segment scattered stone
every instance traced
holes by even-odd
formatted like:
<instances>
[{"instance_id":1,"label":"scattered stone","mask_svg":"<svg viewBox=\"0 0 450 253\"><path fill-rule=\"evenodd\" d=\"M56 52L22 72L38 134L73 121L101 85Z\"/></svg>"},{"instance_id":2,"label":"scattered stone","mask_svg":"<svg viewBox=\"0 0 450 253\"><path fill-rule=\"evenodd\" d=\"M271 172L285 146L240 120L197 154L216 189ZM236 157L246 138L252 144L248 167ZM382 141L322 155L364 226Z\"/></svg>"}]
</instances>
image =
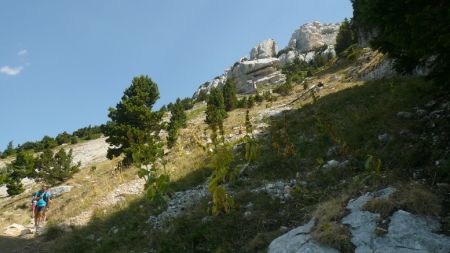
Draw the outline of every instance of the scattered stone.
<instances>
[{"instance_id":1,"label":"scattered stone","mask_svg":"<svg viewBox=\"0 0 450 253\"><path fill-rule=\"evenodd\" d=\"M389 134L385 133L384 134L378 135L378 140L383 143L389 143L387 142L391 141L392 137Z\"/></svg>"},{"instance_id":2,"label":"scattered stone","mask_svg":"<svg viewBox=\"0 0 450 253\"><path fill-rule=\"evenodd\" d=\"M87 240L91 240L91 241L95 240L95 235L93 234L91 234L86 237Z\"/></svg>"},{"instance_id":3,"label":"scattered stone","mask_svg":"<svg viewBox=\"0 0 450 253\"><path fill-rule=\"evenodd\" d=\"M433 107L436 103L436 101L432 100L428 102L425 106L425 107L429 108Z\"/></svg>"},{"instance_id":4,"label":"scattered stone","mask_svg":"<svg viewBox=\"0 0 450 253\"><path fill-rule=\"evenodd\" d=\"M410 112L404 112L402 111L397 113L397 117L403 119L411 119L413 116L414 115Z\"/></svg>"},{"instance_id":5,"label":"scattered stone","mask_svg":"<svg viewBox=\"0 0 450 253\"><path fill-rule=\"evenodd\" d=\"M251 192L259 193L264 192L268 194L272 199L279 199L283 202L291 197L291 194L297 182L295 179L293 179L289 181L278 181L270 183L268 183L264 186L251 190Z\"/></svg>"},{"instance_id":6,"label":"scattered stone","mask_svg":"<svg viewBox=\"0 0 450 253\"><path fill-rule=\"evenodd\" d=\"M399 135L406 137L411 137L414 135L411 133L412 132L406 129L402 129L401 131L400 129Z\"/></svg>"},{"instance_id":7,"label":"scattered stone","mask_svg":"<svg viewBox=\"0 0 450 253\"><path fill-rule=\"evenodd\" d=\"M419 117L423 117L427 115L427 111L422 109L418 109L417 108L416 113Z\"/></svg>"},{"instance_id":8,"label":"scattered stone","mask_svg":"<svg viewBox=\"0 0 450 253\"><path fill-rule=\"evenodd\" d=\"M202 184L192 189L184 191L179 192L175 192L169 202L168 201L167 209L158 215L149 217L146 223L150 224L154 228L160 228L164 226L167 221L179 215L186 209L192 206L206 196L210 193L208 193L206 184Z\"/></svg>"}]
</instances>

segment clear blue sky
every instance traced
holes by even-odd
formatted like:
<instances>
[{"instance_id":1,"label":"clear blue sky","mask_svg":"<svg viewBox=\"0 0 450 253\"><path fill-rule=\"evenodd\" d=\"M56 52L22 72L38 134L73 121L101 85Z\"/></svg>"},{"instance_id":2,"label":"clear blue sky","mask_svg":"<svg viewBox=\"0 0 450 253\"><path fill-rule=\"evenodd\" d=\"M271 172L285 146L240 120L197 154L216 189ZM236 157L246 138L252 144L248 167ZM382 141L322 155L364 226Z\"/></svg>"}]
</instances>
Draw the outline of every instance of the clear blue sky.
<instances>
[{"instance_id":1,"label":"clear blue sky","mask_svg":"<svg viewBox=\"0 0 450 253\"><path fill-rule=\"evenodd\" d=\"M36 141L47 135L54 136L63 131L71 132L79 128L106 122L108 108L116 105L133 76L143 74L148 75L159 85L161 96L157 108L180 97L191 96L200 84L217 75L241 57L247 55L252 47L264 39L273 38L278 42L280 48L286 46L293 31L305 22L316 20L323 22L338 22L352 15L350 0L161 0L85 0L81 1L59 0L20 0L8 1L0 1L0 23L2 27L0 38L0 150L4 149L9 141L13 140L15 145L28 141Z\"/></svg>"}]
</instances>

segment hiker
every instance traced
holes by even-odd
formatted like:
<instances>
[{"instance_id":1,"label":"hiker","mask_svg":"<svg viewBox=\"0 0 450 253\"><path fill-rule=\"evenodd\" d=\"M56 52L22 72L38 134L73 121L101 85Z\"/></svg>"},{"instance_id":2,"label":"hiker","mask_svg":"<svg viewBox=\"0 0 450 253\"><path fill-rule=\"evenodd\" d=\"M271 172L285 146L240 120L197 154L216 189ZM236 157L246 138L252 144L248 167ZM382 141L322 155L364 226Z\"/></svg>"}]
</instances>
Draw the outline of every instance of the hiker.
<instances>
[{"instance_id":1,"label":"hiker","mask_svg":"<svg viewBox=\"0 0 450 253\"><path fill-rule=\"evenodd\" d=\"M40 223L45 220L46 216L46 209L48 209L50 201L51 201L51 197L50 193L47 192L47 187L43 186L39 191L35 193L36 197L35 198L37 202L36 204L34 216L35 222L35 227L39 227Z\"/></svg>"},{"instance_id":2,"label":"hiker","mask_svg":"<svg viewBox=\"0 0 450 253\"><path fill-rule=\"evenodd\" d=\"M34 193L33 193L31 201L32 217L33 219L35 216L35 210L37 202L37 198L39 195L39 191Z\"/></svg>"}]
</instances>

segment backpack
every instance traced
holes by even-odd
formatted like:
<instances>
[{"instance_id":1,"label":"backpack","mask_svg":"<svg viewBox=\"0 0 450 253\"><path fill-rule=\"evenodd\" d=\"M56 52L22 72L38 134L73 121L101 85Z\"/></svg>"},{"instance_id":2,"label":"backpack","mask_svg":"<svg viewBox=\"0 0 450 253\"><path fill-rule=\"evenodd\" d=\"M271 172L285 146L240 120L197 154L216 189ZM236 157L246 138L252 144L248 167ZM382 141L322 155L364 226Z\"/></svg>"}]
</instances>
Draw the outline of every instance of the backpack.
<instances>
[{"instance_id":1,"label":"backpack","mask_svg":"<svg viewBox=\"0 0 450 253\"><path fill-rule=\"evenodd\" d=\"M48 192L44 192L43 194L42 192L42 197L45 202L48 203ZM35 195L37 197L41 197L41 193L40 192L36 192Z\"/></svg>"}]
</instances>

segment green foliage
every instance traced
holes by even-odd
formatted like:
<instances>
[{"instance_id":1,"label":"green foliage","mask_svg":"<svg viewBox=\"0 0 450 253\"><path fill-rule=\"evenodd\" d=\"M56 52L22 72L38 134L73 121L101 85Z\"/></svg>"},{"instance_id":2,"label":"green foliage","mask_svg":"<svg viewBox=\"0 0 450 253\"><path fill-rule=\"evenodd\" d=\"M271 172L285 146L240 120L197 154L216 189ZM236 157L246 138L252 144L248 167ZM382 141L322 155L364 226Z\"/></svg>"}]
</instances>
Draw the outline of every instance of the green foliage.
<instances>
[{"instance_id":1,"label":"green foliage","mask_svg":"<svg viewBox=\"0 0 450 253\"><path fill-rule=\"evenodd\" d=\"M248 100L246 96L242 97L238 102L237 107L240 108L247 108L248 102Z\"/></svg>"},{"instance_id":2,"label":"green foliage","mask_svg":"<svg viewBox=\"0 0 450 253\"><path fill-rule=\"evenodd\" d=\"M13 155L17 152L16 151L14 148L13 141L10 141L7 146L5 150L2 153L1 158L5 158L9 156Z\"/></svg>"},{"instance_id":3,"label":"green foliage","mask_svg":"<svg viewBox=\"0 0 450 253\"><path fill-rule=\"evenodd\" d=\"M11 179L8 179L6 184L7 190L8 195L11 196L17 195L21 193L25 190L20 180L16 179L15 179L9 178Z\"/></svg>"},{"instance_id":4,"label":"green foliage","mask_svg":"<svg viewBox=\"0 0 450 253\"><path fill-rule=\"evenodd\" d=\"M34 162L33 154L25 151L20 151L17 155L16 159L6 166L6 171L2 174L3 180L6 184L8 194L11 196L19 194L24 191L23 185L21 184L21 180L26 177L35 177L34 166L35 160Z\"/></svg>"},{"instance_id":5,"label":"green foliage","mask_svg":"<svg viewBox=\"0 0 450 253\"><path fill-rule=\"evenodd\" d=\"M230 111L236 108L238 103L238 101L236 95L236 90L233 79L229 78L226 82L223 88L223 93L225 109L226 111Z\"/></svg>"},{"instance_id":6,"label":"green foliage","mask_svg":"<svg viewBox=\"0 0 450 253\"><path fill-rule=\"evenodd\" d=\"M206 115L206 119L205 121L209 126L212 132L212 139L215 144L217 144L217 131L220 130L220 134L223 136L224 132L223 131L223 122L227 115L225 108L224 100L223 95L221 89L217 88L213 88L208 98L207 104Z\"/></svg>"},{"instance_id":7,"label":"green foliage","mask_svg":"<svg viewBox=\"0 0 450 253\"><path fill-rule=\"evenodd\" d=\"M131 164L133 161L133 156L134 152L143 152L150 156L147 161L151 163L157 160L156 154L159 154L162 146L158 134L162 127L161 124L162 112L153 112L152 109L159 96L158 86L147 76L139 76L132 79L131 85L125 90L122 98L115 108L110 108L108 116L112 119L103 127L103 131L107 138L107 142L113 146L108 149L107 157L110 159L125 154L125 164Z\"/></svg>"},{"instance_id":8,"label":"green foliage","mask_svg":"<svg viewBox=\"0 0 450 253\"><path fill-rule=\"evenodd\" d=\"M140 158L136 157L137 164L140 168L138 173L139 177L144 178L146 181L145 186L147 198L153 202L158 205L165 203L167 199L166 195L170 190L170 176L166 173L164 168L163 173L160 173L157 166L155 164L150 168L141 164ZM166 161L163 160L162 163L165 168ZM149 157L147 154L142 157ZM147 163L147 162L143 160L142 162ZM137 155L140 156L140 154Z\"/></svg>"},{"instance_id":9,"label":"green foliage","mask_svg":"<svg viewBox=\"0 0 450 253\"><path fill-rule=\"evenodd\" d=\"M189 110L193 108L194 107L194 103L193 99L192 99L188 97L185 98L180 101L180 102L184 110Z\"/></svg>"},{"instance_id":10,"label":"green foliage","mask_svg":"<svg viewBox=\"0 0 450 253\"><path fill-rule=\"evenodd\" d=\"M374 173L377 175L381 175L382 163L380 159L372 155L368 155L366 160L365 163L364 168L367 172Z\"/></svg>"},{"instance_id":11,"label":"green foliage","mask_svg":"<svg viewBox=\"0 0 450 253\"><path fill-rule=\"evenodd\" d=\"M51 149L44 150L35 161L34 169L37 171L37 178L38 178L48 184L53 185L64 182L73 176L77 171L78 173L81 163L73 165L73 159L72 150L66 153L62 147L55 155Z\"/></svg>"},{"instance_id":12,"label":"green foliage","mask_svg":"<svg viewBox=\"0 0 450 253\"><path fill-rule=\"evenodd\" d=\"M56 143L57 141L58 145L63 145L61 144L69 143L71 142L71 138L72 136L66 132L65 131L62 133L58 134L56 138Z\"/></svg>"},{"instance_id":13,"label":"green foliage","mask_svg":"<svg viewBox=\"0 0 450 253\"><path fill-rule=\"evenodd\" d=\"M74 136L80 139L84 140L88 140L95 139L100 137L102 133L102 126L93 126L89 125L88 127L84 127L77 130L73 132L72 136Z\"/></svg>"},{"instance_id":14,"label":"green foliage","mask_svg":"<svg viewBox=\"0 0 450 253\"><path fill-rule=\"evenodd\" d=\"M286 65L282 67L282 73L286 75L287 79L286 80L287 83L299 83L303 81L308 76L308 72L310 73L312 69L312 66L306 62L296 58L293 62Z\"/></svg>"},{"instance_id":15,"label":"green foliage","mask_svg":"<svg viewBox=\"0 0 450 253\"><path fill-rule=\"evenodd\" d=\"M356 39L353 31L350 24L349 19L345 18L340 27L336 39L335 50L338 55L345 51L348 48L353 44L356 43Z\"/></svg>"},{"instance_id":16,"label":"green foliage","mask_svg":"<svg viewBox=\"0 0 450 253\"><path fill-rule=\"evenodd\" d=\"M230 212L235 205L234 198L230 194L226 192L225 188L225 184L231 181L237 176L237 172L230 168L231 163L233 160L233 156L232 151L230 147L225 145L221 145L216 147L211 161L211 166L214 170L213 175L209 182L208 189L213 195L213 203L212 212L214 215L218 215L222 213L226 213Z\"/></svg>"},{"instance_id":17,"label":"green foliage","mask_svg":"<svg viewBox=\"0 0 450 253\"><path fill-rule=\"evenodd\" d=\"M195 101L198 102L206 101L208 97L208 94L206 90L201 90L197 95Z\"/></svg>"},{"instance_id":18,"label":"green foliage","mask_svg":"<svg viewBox=\"0 0 450 253\"><path fill-rule=\"evenodd\" d=\"M431 71L430 75L436 82L447 85L450 83L448 76L450 69L450 64L448 60L450 57L450 30L449 26L450 20L449 16L450 2L446 0L426 1L418 1L400 0L396 1L382 0L352 0L354 12L353 22L357 31L360 33L368 34L374 38L370 41L372 47L377 49L395 59L395 66L400 72L410 73L418 66L426 66L431 58L435 59L431 62Z\"/></svg>"},{"instance_id":19,"label":"green foliage","mask_svg":"<svg viewBox=\"0 0 450 253\"><path fill-rule=\"evenodd\" d=\"M253 130L249 114L249 110L247 110L246 113L245 123L246 131L246 136L244 137L245 149L245 158L248 163L256 161L257 158L259 154L259 143L256 138L254 138L253 134Z\"/></svg>"},{"instance_id":20,"label":"green foliage","mask_svg":"<svg viewBox=\"0 0 450 253\"><path fill-rule=\"evenodd\" d=\"M253 97L252 95L248 97L247 103L247 107L248 109L253 108L255 104L255 100L254 95Z\"/></svg>"},{"instance_id":21,"label":"green foliage","mask_svg":"<svg viewBox=\"0 0 450 253\"><path fill-rule=\"evenodd\" d=\"M287 96L287 95L291 94L292 90L293 90L293 86L290 82L286 82L286 83L278 85L273 91L275 93L277 93L283 96Z\"/></svg>"},{"instance_id":22,"label":"green foliage","mask_svg":"<svg viewBox=\"0 0 450 253\"><path fill-rule=\"evenodd\" d=\"M171 116L169 124L167 129L168 131L167 143L169 148L172 148L175 144L177 140L178 136L178 129L181 128L185 128L186 126L187 121L187 117L183 107L181 99L177 99L175 103L170 109L171 113Z\"/></svg>"}]
</instances>

